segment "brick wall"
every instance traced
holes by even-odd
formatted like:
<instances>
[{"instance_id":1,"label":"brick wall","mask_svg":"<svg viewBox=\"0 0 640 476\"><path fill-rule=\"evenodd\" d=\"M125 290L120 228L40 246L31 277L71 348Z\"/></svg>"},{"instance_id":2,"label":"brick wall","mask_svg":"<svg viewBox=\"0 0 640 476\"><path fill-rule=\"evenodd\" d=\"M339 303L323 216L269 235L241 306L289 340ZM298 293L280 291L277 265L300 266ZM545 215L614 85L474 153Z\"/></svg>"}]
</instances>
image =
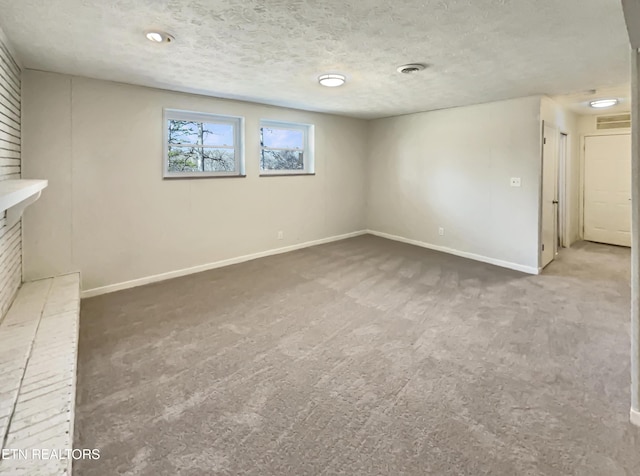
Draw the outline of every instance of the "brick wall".
<instances>
[{"instance_id":1,"label":"brick wall","mask_svg":"<svg viewBox=\"0 0 640 476\"><path fill-rule=\"evenodd\" d=\"M21 69L12 56L7 45L2 42L3 35L0 35L0 180L19 179L21 172ZM14 298L22 280L22 238L21 221L10 228L6 226L5 217L5 211L0 215L0 319L4 316Z\"/></svg>"}]
</instances>

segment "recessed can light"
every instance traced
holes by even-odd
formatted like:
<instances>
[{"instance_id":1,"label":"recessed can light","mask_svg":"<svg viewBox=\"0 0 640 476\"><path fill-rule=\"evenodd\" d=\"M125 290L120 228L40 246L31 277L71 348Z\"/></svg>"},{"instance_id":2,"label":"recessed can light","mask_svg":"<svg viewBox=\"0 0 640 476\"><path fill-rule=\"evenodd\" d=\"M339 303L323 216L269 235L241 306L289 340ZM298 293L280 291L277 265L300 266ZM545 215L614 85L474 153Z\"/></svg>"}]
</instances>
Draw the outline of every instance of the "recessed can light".
<instances>
[{"instance_id":1,"label":"recessed can light","mask_svg":"<svg viewBox=\"0 0 640 476\"><path fill-rule=\"evenodd\" d=\"M338 87L343 85L346 81L346 76L339 74L325 74L318 77L318 80L320 84L326 87Z\"/></svg>"},{"instance_id":2,"label":"recessed can light","mask_svg":"<svg viewBox=\"0 0 640 476\"><path fill-rule=\"evenodd\" d=\"M592 101L590 102L590 106L593 108L606 108L614 106L619 103L617 99L600 99L602 100L598 100Z\"/></svg>"},{"instance_id":3,"label":"recessed can light","mask_svg":"<svg viewBox=\"0 0 640 476\"><path fill-rule=\"evenodd\" d=\"M425 69L427 67L423 64L418 63L415 63L411 64L407 64L397 67L397 72L405 74L410 74L414 73L419 72Z\"/></svg>"},{"instance_id":4,"label":"recessed can light","mask_svg":"<svg viewBox=\"0 0 640 476\"><path fill-rule=\"evenodd\" d=\"M171 35L167 33L158 31L146 31L145 34L146 38L151 41L157 43L167 43L172 42L175 38Z\"/></svg>"}]
</instances>

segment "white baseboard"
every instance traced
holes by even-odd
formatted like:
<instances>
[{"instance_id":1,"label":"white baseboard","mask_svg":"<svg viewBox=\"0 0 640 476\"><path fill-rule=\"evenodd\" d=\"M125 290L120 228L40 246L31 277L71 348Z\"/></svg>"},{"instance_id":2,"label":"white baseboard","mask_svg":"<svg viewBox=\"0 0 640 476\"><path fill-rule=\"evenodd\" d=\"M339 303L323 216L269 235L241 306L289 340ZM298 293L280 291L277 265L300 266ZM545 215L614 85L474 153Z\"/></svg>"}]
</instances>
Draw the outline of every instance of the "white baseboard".
<instances>
[{"instance_id":1,"label":"white baseboard","mask_svg":"<svg viewBox=\"0 0 640 476\"><path fill-rule=\"evenodd\" d=\"M373 230L367 230L367 233L384 238L409 244L466 258L522 272L535 275L540 274L539 268L527 266L484 256L428 243L399 236Z\"/></svg>"},{"instance_id":2,"label":"white baseboard","mask_svg":"<svg viewBox=\"0 0 640 476\"><path fill-rule=\"evenodd\" d=\"M264 257L288 252L300 249L354 237L366 234L367 230L363 230L311 241L251 254L187 268L145 277L82 291L81 298L87 298L131 288L188 275L244 262Z\"/></svg>"},{"instance_id":3,"label":"white baseboard","mask_svg":"<svg viewBox=\"0 0 640 476\"><path fill-rule=\"evenodd\" d=\"M631 409L630 412L630 422L635 425L638 426L640 426L640 411L636 411L633 409Z\"/></svg>"},{"instance_id":4,"label":"white baseboard","mask_svg":"<svg viewBox=\"0 0 640 476\"><path fill-rule=\"evenodd\" d=\"M82 291L81 298L87 298L175 278L244 262L256 259L327 243L367 234L371 234L384 238L454 255L530 274L539 274L539 268L531 267L458 250L442 246L427 243L373 230L362 230L354 232L306 242L280 248L273 249L187 268L145 277L123 282Z\"/></svg>"}]
</instances>

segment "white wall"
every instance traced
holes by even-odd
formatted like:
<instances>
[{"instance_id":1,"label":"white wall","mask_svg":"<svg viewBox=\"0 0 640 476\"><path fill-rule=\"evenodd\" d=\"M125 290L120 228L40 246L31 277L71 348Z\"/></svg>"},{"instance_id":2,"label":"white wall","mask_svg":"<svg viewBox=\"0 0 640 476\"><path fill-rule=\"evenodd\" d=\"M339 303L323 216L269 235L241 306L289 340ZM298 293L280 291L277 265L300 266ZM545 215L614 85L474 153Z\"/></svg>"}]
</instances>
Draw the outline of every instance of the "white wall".
<instances>
[{"instance_id":1,"label":"white wall","mask_svg":"<svg viewBox=\"0 0 640 476\"><path fill-rule=\"evenodd\" d=\"M480 105L402 116L372 121L369 132L369 176L367 221L369 229L504 262L532 271L538 268L539 235L538 230L541 162L540 157L540 97L531 97ZM510 177L521 177L521 188L510 187ZM445 236L439 236L438 227L445 227Z\"/></svg>"},{"instance_id":2,"label":"white wall","mask_svg":"<svg viewBox=\"0 0 640 476\"><path fill-rule=\"evenodd\" d=\"M40 200L25 213L25 279L34 279L75 270L82 271L83 290L91 289L286 246L365 229L365 197L366 121L179 93L63 75L24 70L24 178L48 178L51 184ZM247 178L162 180L162 107L245 116ZM259 177L259 120L263 118L316 124L315 176L279 177ZM276 240L277 230L284 230L284 240Z\"/></svg>"},{"instance_id":3,"label":"white wall","mask_svg":"<svg viewBox=\"0 0 640 476\"><path fill-rule=\"evenodd\" d=\"M581 135L601 134L631 133L631 128L612 129L606 130L598 130L596 127L596 123L597 115L579 115L578 120L577 126ZM614 114L623 114L628 113L631 111L621 111ZM600 115L608 115L605 109Z\"/></svg>"},{"instance_id":4,"label":"white wall","mask_svg":"<svg viewBox=\"0 0 640 476\"><path fill-rule=\"evenodd\" d=\"M21 170L21 69L10 49L4 34L0 29L0 180L19 179ZM0 217L0 321L10 306L22 282L22 230L20 221L11 227L7 227L5 217L7 212L1 212Z\"/></svg>"},{"instance_id":5,"label":"white wall","mask_svg":"<svg viewBox=\"0 0 640 476\"><path fill-rule=\"evenodd\" d=\"M578 118L578 122L577 124L579 132L582 136L590 134L600 132L596 128L596 115L579 115Z\"/></svg>"},{"instance_id":6,"label":"white wall","mask_svg":"<svg viewBox=\"0 0 640 476\"><path fill-rule=\"evenodd\" d=\"M550 98L544 96L541 101L541 118L545 123L554 127L558 134L563 133L567 134L566 181L567 204L566 211L567 216L568 240L570 245L581 239L581 167L580 146L581 142L580 117Z\"/></svg>"},{"instance_id":7,"label":"white wall","mask_svg":"<svg viewBox=\"0 0 640 476\"><path fill-rule=\"evenodd\" d=\"M631 288L632 292L631 305L631 406L630 417L633 424L640 426L640 256L639 252L640 248L640 28L633 28L634 47L631 52L632 100L632 241ZM640 22L639 17L633 17L636 24ZM631 18L627 19L631 31ZM636 2L636 11L640 9Z\"/></svg>"},{"instance_id":8,"label":"white wall","mask_svg":"<svg viewBox=\"0 0 640 476\"><path fill-rule=\"evenodd\" d=\"M554 102L536 97L367 121L165 91L57 74L25 70L24 75L24 176L51 180L46 194L25 213L25 278L32 279L80 270L85 291L287 246L368 229L439 247L445 250L531 272L538 269L541 119L558 113ZM245 116L247 178L175 180L162 180L162 107ZM258 121L263 118L316 124L316 176L258 178ZM575 118L563 115L555 123L572 132ZM521 177L522 187L510 187L510 177ZM285 240L276 240L278 230L284 230ZM437 234L440 226L445 229L444 237Z\"/></svg>"}]
</instances>

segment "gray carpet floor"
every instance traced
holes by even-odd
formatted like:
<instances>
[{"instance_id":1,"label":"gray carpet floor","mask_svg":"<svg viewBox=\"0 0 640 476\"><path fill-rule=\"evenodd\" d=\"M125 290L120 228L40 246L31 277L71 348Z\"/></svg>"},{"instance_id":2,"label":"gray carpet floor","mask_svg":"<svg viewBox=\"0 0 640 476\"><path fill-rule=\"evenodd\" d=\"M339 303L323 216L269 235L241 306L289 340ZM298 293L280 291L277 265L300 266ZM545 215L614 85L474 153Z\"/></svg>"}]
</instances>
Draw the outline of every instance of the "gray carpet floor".
<instances>
[{"instance_id":1,"label":"gray carpet floor","mask_svg":"<svg viewBox=\"0 0 640 476\"><path fill-rule=\"evenodd\" d=\"M629 425L629 249L582 242L566 251L538 277L370 236L363 236L89 299L82 301L75 448L100 448L101 460L75 462L75 475L484 475L640 475L640 429Z\"/></svg>"}]
</instances>

